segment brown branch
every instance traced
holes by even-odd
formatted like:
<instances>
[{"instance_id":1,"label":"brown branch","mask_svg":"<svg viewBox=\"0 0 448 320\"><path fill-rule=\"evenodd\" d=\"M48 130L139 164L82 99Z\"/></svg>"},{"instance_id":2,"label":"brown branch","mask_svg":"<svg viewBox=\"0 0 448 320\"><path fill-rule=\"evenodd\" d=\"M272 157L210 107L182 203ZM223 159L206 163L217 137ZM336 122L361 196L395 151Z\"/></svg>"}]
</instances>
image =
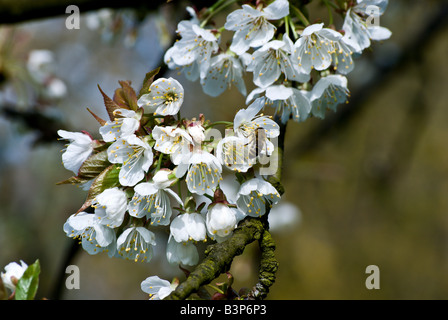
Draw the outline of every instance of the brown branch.
<instances>
[{"instance_id":1,"label":"brown branch","mask_svg":"<svg viewBox=\"0 0 448 320\"><path fill-rule=\"evenodd\" d=\"M76 5L79 9L81 13L97 10L104 8L117 9L132 8L149 11L156 10L161 6L168 3L174 6L185 5L178 0L166 1L168 0L129 0L125 1L103 0L42 0L38 1L22 0L0 0L0 24L13 24L32 20L63 16L69 16L66 12L66 8L71 5ZM190 3L199 7L207 6L214 2L209 0L200 0L198 1L190 1Z\"/></svg>"},{"instance_id":2,"label":"brown branch","mask_svg":"<svg viewBox=\"0 0 448 320\"><path fill-rule=\"evenodd\" d=\"M201 286L209 283L221 274L228 271L234 258L243 253L245 247L254 241L258 240L261 252L261 257L259 271L259 280L252 290L248 295L248 299L264 299L275 280L278 263L274 256L275 244L268 230L269 226L267 220L270 209L268 209L264 216L260 218L247 217L242 221L229 239L221 243L210 245L205 252L206 256L202 262L189 275L186 280L179 285L166 299L169 300L180 300L188 298L191 294L198 291ZM269 181L278 191L282 195L284 191L281 182L283 156L284 140L286 132L286 124L281 123L280 118L274 118L280 127L280 132L277 150L278 150L277 158L272 160L277 160L279 164L275 175L270 176Z\"/></svg>"},{"instance_id":3,"label":"brown branch","mask_svg":"<svg viewBox=\"0 0 448 320\"><path fill-rule=\"evenodd\" d=\"M234 257L242 254L246 246L256 240L260 239L264 231L264 227L260 219L249 217L243 220L233 234L231 238L221 243L217 243L209 246L205 252L206 258L191 272L186 280L180 284L172 294L165 299L170 300L182 300L187 298L193 293L197 291L203 285L209 283L221 274L229 270Z\"/></svg>"}]
</instances>

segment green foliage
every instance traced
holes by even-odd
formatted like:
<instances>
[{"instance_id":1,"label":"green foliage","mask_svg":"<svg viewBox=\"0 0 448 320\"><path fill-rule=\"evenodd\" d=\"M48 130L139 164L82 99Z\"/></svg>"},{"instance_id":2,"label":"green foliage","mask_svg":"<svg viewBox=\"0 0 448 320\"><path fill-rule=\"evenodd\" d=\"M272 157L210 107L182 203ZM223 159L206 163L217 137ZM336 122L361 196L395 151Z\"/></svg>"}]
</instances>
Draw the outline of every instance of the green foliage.
<instances>
[{"instance_id":1,"label":"green foliage","mask_svg":"<svg viewBox=\"0 0 448 320\"><path fill-rule=\"evenodd\" d=\"M15 300L34 300L38 287L39 283L40 265L39 260L36 260L34 264L30 265L25 271L23 275L18 282L15 293Z\"/></svg>"}]
</instances>

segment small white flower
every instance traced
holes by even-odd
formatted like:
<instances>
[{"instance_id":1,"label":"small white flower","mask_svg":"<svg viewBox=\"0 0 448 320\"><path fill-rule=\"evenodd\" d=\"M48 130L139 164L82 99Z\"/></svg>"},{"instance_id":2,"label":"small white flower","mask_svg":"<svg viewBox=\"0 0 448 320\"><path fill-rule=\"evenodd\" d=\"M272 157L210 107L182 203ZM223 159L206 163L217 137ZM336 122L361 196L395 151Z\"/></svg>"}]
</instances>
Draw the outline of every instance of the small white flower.
<instances>
[{"instance_id":1,"label":"small white flower","mask_svg":"<svg viewBox=\"0 0 448 320\"><path fill-rule=\"evenodd\" d=\"M167 64L169 69L173 70L177 70L179 75L183 73L186 78L191 81L195 81L199 79L200 75L199 70L199 65L196 60L190 64L186 65L180 65L176 64L172 58L173 53L176 51L176 47L170 47L166 52L164 56L164 62Z\"/></svg>"},{"instance_id":2,"label":"small white flower","mask_svg":"<svg viewBox=\"0 0 448 320\"><path fill-rule=\"evenodd\" d=\"M249 102L254 98L265 92L264 101L265 106L269 106L275 108L275 114L280 116L282 122L285 123L291 118L297 122L303 122L308 118L311 110L311 104L306 94L300 90L292 87L287 87L283 85L273 85L266 88L256 88L249 94L246 101Z\"/></svg>"},{"instance_id":3,"label":"small white flower","mask_svg":"<svg viewBox=\"0 0 448 320\"><path fill-rule=\"evenodd\" d=\"M184 20L179 23L177 31L182 38L174 44L173 49L170 56L176 65L183 66L191 65L195 62L198 64L200 72L200 76L204 77L206 72L210 65L211 54L217 52L218 48L218 40L214 34L209 30L204 29L192 22Z\"/></svg>"},{"instance_id":4,"label":"small white flower","mask_svg":"<svg viewBox=\"0 0 448 320\"><path fill-rule=\"evenodd\" d=\"M249 216L256 217L263 216L266 212L266 205L270 206L277 203L280 199L280 195L276 189L268 182L260 178L254 178L247 181L242 184L238 192L236 202L238 209L244 213Z\"/></svg>"},{"instance_id":5,"label":"small white flower","mask_svg":"<svg viewBox=\"0 0 448 320\"><path fill-rule=\"evenodd\" d=\"M194 120L193 121L189 121L187 125L186 124L186 129L189 134L193 140L194 141L195 149L200 149L202 144L205 139L205 129L202 124L202 121L198 121Z\"/></svg>"},{"instance_id":6,"label":"small white flower","mask_svg":"<svg viewBox=\"0 0 448 320\"><path fill-rule=\"evenodd\" d=\"M50 77L51 77L54 72L55 68L55 62L54 55L52 51L41 49L43 50L32 50L29 54L27 62L27 68L29 72L33 79L39 83L43 83Z\"/></svg>"},{"instance_id":7,"label":"small white flower","mask_svg":"<svg viewBox=\"0 0 448 320\"><path fill-rule=\"evenodd\" d=\"M274 138L279 136L280 132L279 125L268 116L261 115L256 116L264 106L264 101L262 98L258 98L250 105L245 109L239 110L235 116L234 121L234 131L236 136L247 139L246 140L250 149L251 156L265 155L270 156L274 149L274 144L268 139ZM255 145L259 146L258 154L254 155L252 151L256 151ZM260 134L259 130L263 130Z\"/></svg>"},{"instance_id":8,"label":"small white flower","mask_svg":"<svg viewBox=\"0 0 448 320\"><path fill-rule=\"evenodd\" d=\"M43 91L44 96L48 99L60 99L64 97L67 93L67 87L65 83L65 82L58 78L52 77L45 83L44 92Z\"/></svg>"},{"instance_id":9,"label":"small white flower","mask_svg":"<svg viewBox=\"0 0 448 320\"><path fill-rule=\"evenodd\" d=\"M224 27L228 30L235 31L230 48L230 50L240 55L247 51L251 47L258 47L263 45L273 38L276 28L267 20L277 20L282 18L289 14L289 2L286 0L276 0L264 9L260 10L255 9L248 5L243 5L241 9L236 10L228 15Z\"/></svg>"},{"instance_id":10,"label":"small white flower","mask_svg":"<svg viewBox=\"0 0 448 320\"><path fill-rule=\"evenodd\" d=\"M366 21L365 17L370 14L367 10L370 7L377 8L376 12L378 13L377 20L383 14L388 4L388 0L358 0L358 3L353 7L348 9L344 20L343 29L345 32L344 41L352 46L357 53L361 53L364 49L369 47L371 43L370 40L375 40L377 41L389 39L392 33L386 28L376 25L369 25Z\"/></svg>"},{"instance_id":11,"label":"small white flower","mask_svg":"<svg viewBox=\"0 0 448 320\"><path fill-rule=\"evenodd\" d=\"M155 234L147 229L143 227L130 227L123 231L123 233L118 237L117 242L117 251L118 255L127 260L133 260L136 262L150 262L153 255L153 246L156 245L155 238Z\"/></svg>"},{"instance_id":12,"label":"small white flower","mask_svg":"<svg viewBox=\"0 0 448 320\"><path fill-rule=\"evenodd\" d=\"M223 166L224 165L229 169L235 171L241 172L245 172L254 165L257 163L257 159L256 155L251 152L251 147L248 142L246 138L241 137L237 136L229 136L222 139L218 144L216 148L216 156Z\"/></svg>"},{"instance_id":13,"label":"small white flower","mask_svg":"<svg viewBox=\"0 0 448 320\"><path fill-rule=\"evenodd\" d=\"M77 132L71 132L63 130L58 130L57 134L63 138L61 139L69 140L70 142L62 156L62 161L65 168L77 174L78 174L79 169L83 163L92 153L94 144L92 139L90 135L85 133Z\"/></svg>"},{"instance_id":14,"label":"small white flower","mask_svg":"<svg viewBox=\"0 0 448 320\"><path fill-rule=\"evenodd\" d=\"M190 192L197 194L202 195L208 191L213 191L222 179L221 175L222 169L221 163L219 161L214 155L204 151L193 152L187 164L180 164L176 172L176 177L182 177L188 169L188 172L186 178L187 187Z\"/></svg>"},{"instance_id":15,"label":"small white flower","mask_svg":"<svg viewBox=\"0 0 448 320\"><path fill-rule=\"evenodd\" d=\"M184 214L180 214L175 218L173 220L170 225L170 231L176 242L200 241L204 241L206 238L206 228L204 219L200 213L186 213Z\"/></svg>"},{"instance_id":16,"label":"small white flower","mask_svg":"<svg viewBox=\"0 0 448 320\"><path fill-rule=\"evenodd\" d=\"M152 150L148 143L134 135L132 135L125 138L120 138L108 147L107 152L109 162L114 163L122 164L119 174L119 181L122 186L133 186L143 179L150 166L153 164L153 155Z\"/></svg>"},{"instance_id":17,"label":"small white flower","mask_svg":"<svg viewBox=\"0 0 448 320\"><path fill-rule=\"evenodd\" d=\"M169 295L173 291L174 291L178 284L172 284L168 281L160 278L157 276L151 276L142 281L141 286L142 291L149 294L151 300L159 300L163 299Z\"/></svg>"},{"instance_id":18,"label":"small white flower","mask_svg":"<svg viewBox=\"0 0 448 320\"><path fill-rule=\"evenodd\" d=\"M174 115L178 113L183 102L184 96L184 90L181 84L176 80L172 78L159 78L150 85L149 93L143 95L138 99L137 103L139 107L143 107L146 113L153 113L156 115Z\"/></svg>"},{"instance_id":19,"label":"small white flower","mask_svg":"<svg viewBox=\"0 0 448 320\"><path fill-rule=\"evenodd\" d=\"M117 109L113 111L114 117L114 121L107 121L106 124L100 127L99 131L105 142L111 142L116 141L119 137L124 138L130 135L133 135L140 125L140 118L142 117L135 112L131 110L123 109Z\"/></svg>"},{"instance_id":20,"label":"small white flower","mask_svg":"<svg viewBox=\"0 0 448 320\"><path fill-rule=\"evenodd\" d=\"M106 189L94 199L92 205L95 209L95 216L101 224L105 225L109 227L114 228L118 227L122 224L127 208L127 200L126 193L122 190L116 187L114 188Z\"/></svg>"},{"instance_id":21,"label":"small white flower","mask_svg":"<svg viewBox=\"0 0 448 320\"><path fill-rule=\"evenodd\" d=\"M309 74L313 68L320 71L326 69L331 65L332 59L332 55L335 50L333 42L341 40L342 36L340 33L328 28L323 28L323 23L311 25L305 28L302 33L301 36L294 45L295 49L293 53L293 61L296 61L300 72Z\"/></svg>"},{"instance_id":22,"label":"small white flower","mask_svg":"<svg viewBox=\"0 0 448 320\"><path fill-rule=\"evenodd\" d=\"M14 291L16 287L17 281L21 278L28 267L26 263L21 260L21 264L15 263L17 262L12 262L5 266L5 273L1 272L1 279L3 283L6 287L12 291Z\"/></svg>"},{"instance_id":23,"label":"small white flower","mask_svg":"<svg viewBox=\"0 0 448 320\"><path fill-rule=\"evenodd\" d=\"M335 111L338 105L346 102L349 94L347 87L347 78L341 75L329 75L329 76L321 78L315 85L310 93L310 99L312 107L311 112L315 117L324 118L327 110L328 109Z\"/></svg>"},{"instance_id":24,"label":"small white flower","mask_svg":"<svg viewBox=\"0 0 448 320\"><path fill-rule=\"evenodd\" d=\"M353 58L352 57L354 49L347 43L344 41L344 37L342 39L333 43L335 50L332 56L332 63L334 67L337 72L345 75L351 72L354 68Z\"/></svg>"},{"instance_id":25,"label":"small white flower","mask_svg":"<svg viewBox=\"0 0 448 320\"><path fill-rule=\"evenodd\" d=\"M218 96L233 85L238 89L241 94L246 95L246 88L243 77L244 68L239 59L230 54L222 53L212 58L210 66L205 75L201 80L201 84L205 93L214 97Z\"/></svg>"},{"instance_id":26,"label":"small white flower","mask_svg":"<svg viewBox=\"0 0 448 320\"><path fill-rule=\"evenodd\" d=\"M192 138L186 130L173 126L169 126L163 127L159 126L155 126L152 132L152 135L155 141L154 149L161 152L165 154L170 154L172 162L176 165L188 162L194 143Z\"/></svg>"},{"instance_id":27,"label":"small white flower","mask_svg":"<svg viewBox=\"0 0 448 320\"><path fill-rule=\"evenodd\" d=\"M153 182L143 182L135 186L134 189L135 193L128 205L128 211L130 215L139 218L146 217L147 219L151 219L151 224L156 225L167 225L169 224L172 211L169 196L170 194L179 204L183 204L180 198L175 192L168 188L172 182L168 179L167 175L171 173L170 171L160 170L153 178ZM164 178L161 176L167 176Z\"/></svg>"},{"instance_id":28,"label":"small white flower","mask_svg":"<svg viewBox=\"0 0 448 320\"><path fill-rule=\"evenodd\" d=\"M234 131L237 136L247 138L253 135L254 131L260 128L264 129L266 134L267 138L273 138L277 137L280 133L278 124L273 121L269 116L259 115L258 114L264 106L263 100L257 99L250 105L246 109L242 109L237 112L234 119Z\"/></svg>"},{"instance_id":29,"label":"small white flower","mask_svg":"<svg viewBox=\"0 0 448 320\"><path fill-rule=\"evenodd\" d=\"M186 242L177 242L171 234L167 244L166 253L167 261L171 264L182 264L190 266L193 266L197 264L199 260L199 256L198 251L194 243L190 241Z\"/></svg>"},{"instance_id":30,"label":"small white flower","mask_svg":"<svg viewBox=\"0 0 448 320\"><path fill-rule=\"evenodd\" d=\"M71 215L67 220L63 227L63 229L67 236L76 239L80 239L83 249L92 255L105 251L109 256L113 256L115 253L115 234L114 230L100 223L95 215L84 212L79 212L81 213Z\"/></svg>"},{"instance_id":31,"label":"small white flower","mask_svg":"<svg viewBox=\"0 0 448 320\"><path fill-rule=\"evenodd\" d=\"M281 202L272 207L268 217L269 227L270 232L275 232L283 234L289 231L294 231L301 222L301 213L300 208L293 204L293 203L281 201Z\"/></svg>"},{"instance_id":32,"label":"small white flower","mask_svg":"<svg viewBox=\"0 0 448 320\"><path fill-rule=\"evenodd\" d=\"M206 223L207 229L212 239L221 242L228 238L236 227L237 221L235 209L231 208L227 205L222 203L216 203L208 210L206 218Z\"/></svg>"},{"instance_id":33,"label":"small white flower","mask_svg":"<svg viewBox=\"0 0 448 320\"><path fill-rule=\"evenodd\" d=\"M255 51L252 55L252 60L247 67L247 71L253 72L253 78L254 84L260 87L266 87L272 84L279 79L282 74L286 80L302 82L308 82L311 76L307 73L299 73L295 65L291 60L291 55L294 49L293 47L293 43L285 33L283 40L273 40L267 43Z\"/></svg>"}]
</instances>

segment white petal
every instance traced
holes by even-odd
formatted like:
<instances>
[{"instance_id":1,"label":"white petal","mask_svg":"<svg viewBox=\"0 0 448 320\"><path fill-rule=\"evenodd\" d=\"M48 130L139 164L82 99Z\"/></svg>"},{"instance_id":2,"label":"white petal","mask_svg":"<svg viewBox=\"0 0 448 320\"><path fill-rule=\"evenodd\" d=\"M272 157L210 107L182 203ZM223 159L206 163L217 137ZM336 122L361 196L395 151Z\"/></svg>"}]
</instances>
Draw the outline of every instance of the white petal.
<instances>
[{"instance_id":1,"label":"white petal","mask_svg":"<svg viewBox=\"0 0 448 320\"><path fill-rule=\"evenodd\" d=\"M263 13L264 12L267 19L273 20L277 20L282 18L288 15L289 13L289 4L288 0L276 0L267 7L263 9Z\"/></svg>"}]
</instances>

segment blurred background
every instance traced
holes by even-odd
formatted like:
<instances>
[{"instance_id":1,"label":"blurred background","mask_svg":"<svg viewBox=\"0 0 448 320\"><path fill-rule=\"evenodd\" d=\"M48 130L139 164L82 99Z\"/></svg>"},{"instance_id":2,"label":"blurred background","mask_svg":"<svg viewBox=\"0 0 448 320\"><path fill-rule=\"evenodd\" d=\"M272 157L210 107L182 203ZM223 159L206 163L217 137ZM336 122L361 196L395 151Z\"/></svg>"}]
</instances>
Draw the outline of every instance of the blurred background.
<instances>
[{"instance_id":1,"label":"blurred background","mask_svg":"<svg viewBox=\"0 0 448 320\"><path fill-rule=\"evenodd\" d=\"M279 262L277 277L268 299L446 299L448 295L448 86L448 27L447 5L445 1L417 1L391 0L380 24L392 30L392 38L382 43L376 42L355 61L355 70L348 75L351 101L323 120L310 119L303 123L288 122L283 180L286 192L271 218L272 233L277 245L276 256ZM98 125L86 108L106 119L106 114L98 85L111 97L120 80L130 80L138 91L146 72L160 66L164 51L169 47L178 21L185 18L184 2L143 13L139 10L105 10L82 12L80 29L69 30L65 26L66 15L0 25L0 270L11 261L24 261L30 265L38 258L42 268L38 298L77 299L146 299L147 295L140 290L141 281L154 274L166 279L185 276L177 267L166 265L163 247L157 247L155 260L148 264L139 264L102 255L90 256L81 249L72 254L74 241L65 236L62 227L67 218L79 209L87 192L72 185L55 185L72 175L61 164L62 142L57 140L56 130L86 131L99 138ZM191 82L169 70L165 75L176 77L185 88L183 116L192 117L204 113L207 119L232 121L236 111L245 106L245 99L234 87L215 99L206 95L198 82ZM231 270L235 278L235 288L254 285L257 277L257 244L253 243L235 260ZM79 265L81 276L80 290L66 290L63 284L66 263ZM365 285L367 265L377 265L380 270L380 290L367 290ZM310 21L326 15L326 9L314 1L310 8ZM44 72L35 66L47 61ZM253 88L247 77L248 93ZM217 24L224 23L224 11ZM335 25L340 27L342 22L335 19Z\"/></svg>"}]
</instances>

